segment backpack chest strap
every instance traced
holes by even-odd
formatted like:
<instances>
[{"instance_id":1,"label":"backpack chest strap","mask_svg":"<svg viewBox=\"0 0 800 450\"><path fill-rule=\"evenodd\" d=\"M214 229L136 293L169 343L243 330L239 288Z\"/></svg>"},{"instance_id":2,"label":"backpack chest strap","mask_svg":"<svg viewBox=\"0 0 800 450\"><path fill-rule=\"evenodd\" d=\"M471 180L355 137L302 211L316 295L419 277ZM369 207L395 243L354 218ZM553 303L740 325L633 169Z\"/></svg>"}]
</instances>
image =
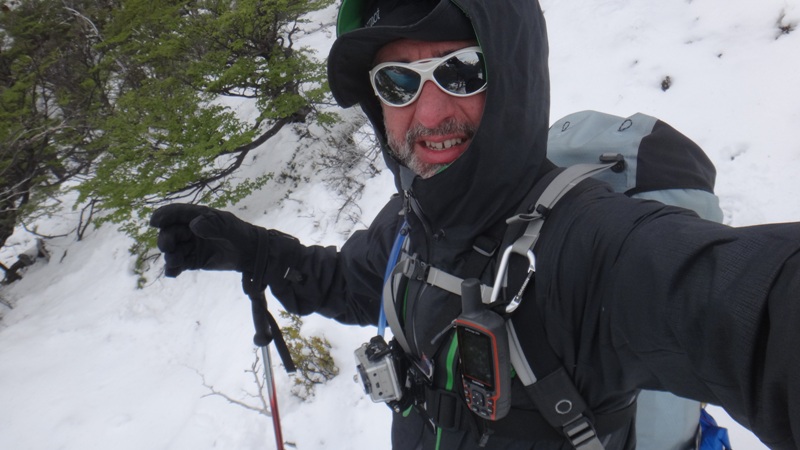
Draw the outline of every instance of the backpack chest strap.
<instances>
[{"instance_id":1,"label":"backpack chest strap","mask_svg":"<svg viewBox=\"0 0 800 450\"><path fill-rule=\"evenodd\" d=\"M419 260L416 256L406 258L398 264L400 273L410 279L415 279L457 295L461 296L461 288L462 278L455 276ZM492 295L492 287L481 284L481 296L484 303L488 303Z\"/></svg>"},{"instance_id":2,"label":"backpack chest strap","mask_svg":"<svg viewBox=\"0 0 800 450\"><path fill-rule=\"evenodd\" d=\"M402 277L420 281L457 295L461 295L461 287L462 279L430 265L413 256L401 258L390 274L383 287L383 307L388 324L398 342L407 353L411 354L411 348L403 333L395 302L395 299L399 298ZM480 287L482 302L488 304L492 296L492 288L481 283Z\"/></svg>"}]
</instances>

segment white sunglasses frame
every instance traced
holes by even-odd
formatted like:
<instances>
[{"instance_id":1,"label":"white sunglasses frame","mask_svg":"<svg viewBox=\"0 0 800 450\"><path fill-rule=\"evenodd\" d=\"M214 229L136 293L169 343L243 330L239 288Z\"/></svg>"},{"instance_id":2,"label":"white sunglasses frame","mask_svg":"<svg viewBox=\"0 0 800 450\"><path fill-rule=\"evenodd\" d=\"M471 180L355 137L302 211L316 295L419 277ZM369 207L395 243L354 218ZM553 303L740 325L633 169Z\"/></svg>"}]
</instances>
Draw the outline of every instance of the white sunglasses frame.
<instances>
[{"instance_id":1,"label":"white sunglasses frame","mask_svg":"<svg viewBox=\"0 0 800 450\"><path fill-rule=\"evenodd\" d=\"M407 106L415 102L420 95L425 83L430 80L441 90L449 95L456 97L467 97L475 95L487 89L487 81L482 87L475 91L465 94L459 94L451 92L440 85L433 75L434 71L444 62L463 53L475 52L482 55L483 53L479 46L470 46L453 52L438 58L429 58L409 63L395 62L386 62L378 64L369 72L371 85L375 94L382 103L388 106L401 108ZM419 86L415 94L409 101L399 105L387 102L379 93L375 83L375 76L377 72L384 68L391 66L397 66L409 69L419 74L421 78Z\"/></svg>"}]
</instances>

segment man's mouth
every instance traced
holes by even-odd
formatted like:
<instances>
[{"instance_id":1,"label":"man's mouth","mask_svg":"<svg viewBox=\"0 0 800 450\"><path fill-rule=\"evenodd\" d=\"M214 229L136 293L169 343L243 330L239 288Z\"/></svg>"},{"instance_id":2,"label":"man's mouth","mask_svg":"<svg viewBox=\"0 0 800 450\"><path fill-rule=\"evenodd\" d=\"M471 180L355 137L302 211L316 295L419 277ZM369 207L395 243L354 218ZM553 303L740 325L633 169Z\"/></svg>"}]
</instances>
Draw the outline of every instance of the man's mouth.
<instances>
[{"instance_id":1,"label":"man's mouth","mask_svg":"<svg viewBox=\"0 0 800 450\"><path fill-rule=\"evenodd\" d=\"M465 140L461 138L456 138L454 139L448 139L444 141L440 142L428 141L423 141L426 147L432 150L444 150L460 144Z\"/></svg>"},{"instance_id":2,"label":"man's mouth","mask_svg":"<svg viewBox=\"0 0 800 450\"><path fill-rule=\"evenodd\" d=\"M424 179L434 175L453 162L467 149L476 130L474 126L452 119L433 129L428 129L418 125L411 127L405 135L405 140L395 142L390 134L389 139L390 148L398 159L405 165Z\"/></svg>"}]
</instances>

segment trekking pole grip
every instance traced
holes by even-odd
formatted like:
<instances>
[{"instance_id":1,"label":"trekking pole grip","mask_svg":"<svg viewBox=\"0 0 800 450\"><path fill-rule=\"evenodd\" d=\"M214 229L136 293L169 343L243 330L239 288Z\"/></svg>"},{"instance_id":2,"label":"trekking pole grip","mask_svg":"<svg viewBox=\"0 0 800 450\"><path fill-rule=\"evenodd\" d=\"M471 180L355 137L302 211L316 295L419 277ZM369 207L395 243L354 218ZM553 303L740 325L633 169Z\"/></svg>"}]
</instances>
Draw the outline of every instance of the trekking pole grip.
<instances>
[{"instance_id":1,"label":"trekking pole grip","mask_svg":"<svg viewBox=\"0 0 800 450\"><path fill-rule=\"evenodd\" d=\"M259 347L267 347L273 340L272 330L268 318L268 313L266 303L266 298L263 292L258 295L254 295L250 297L251 301L251 307L255 333L253 340L255 345Z\"/></svg>"},{"instance_id":2,"label":"trekking pole grip","mask_svg":"<svg viewBox=\"0 0 800 450\"><path fill-rule=\"evenodd\" d=\"M281 331L280 327L273 316L269 312L267 308L267 300L263 290L256 290L246 277L243 280L243 285L248 296L251 301L251 309L255 333L253 341L256 346L264 348L274 342L279 356L287 372L291 374L296 371L296 367L292 359L291 353Z\"/></svg>"},{"instance_id":3,"label":"trekking pole grip","mask_svg":"<svg viewBox=\"0 0 800 450\"><path fill-rule=\"evenodd\" d=\"M261 275L265 272L267 264L268 230L259 228L255 266L252 273L242 273L242 288L251 301L251 309L255 332L253 340L255 345L264 349L274 341L279 355L287 372L291 374L297 370L292 360L291 353L283 337L282 332L274 317L270 314L267 308L267 300L264 291L266 287L261 281Z\"/></svg>"},{"instance_id":4,"label":"trekking pole grip","mask_svg":"<svg viewBox=\"0 0 800 450\"><path fill-rule=\"evenodd\" d=\"M267 301L264 292L265 286L261 286L261 275L265 272L267 265L268 231L259 228L257 233L256 246L256 256L252 273L242 272L242 286L244 291L251 300L251 309L255 332L253 340L256 346L261 347L267 347L273 340L273 331L280 333L280 330L272 330L270 318L267 307Z\"/></svg>"}]
</instances>

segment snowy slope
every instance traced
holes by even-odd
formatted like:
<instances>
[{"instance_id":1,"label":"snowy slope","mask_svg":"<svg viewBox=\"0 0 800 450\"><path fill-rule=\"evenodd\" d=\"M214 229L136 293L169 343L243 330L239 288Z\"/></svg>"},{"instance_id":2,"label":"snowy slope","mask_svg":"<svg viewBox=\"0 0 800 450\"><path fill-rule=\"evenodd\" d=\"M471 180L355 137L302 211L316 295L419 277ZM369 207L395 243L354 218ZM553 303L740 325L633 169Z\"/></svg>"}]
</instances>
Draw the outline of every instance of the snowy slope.
<instances>
[{"instance_id":1,"label":"snowy slope","mask_svg":"<svg viewBox=\"0 0 800 450\"><path fill-rule=\"evenodd\" d=\"M62 216L37 223L39 233L64 236L47 241L53 257L28 269L24 279L0 292L15 308L0 307L0 449L241 449L274 448L271 419L209 394L209 386L236 399L251 402L252 327L248 302L240 291L238 275L227 273L187 273L176 279L156 278L158 266L149 271L150 284L138 291L127 240L111 227L89 232L83 241L75 240L76 215L67 211ZM800 30L781 34L800 23L800 7L795 0L691 0L664 2L625 0L544 0L551 40L552 119L583 109L595 109L626 116L640 111L660 117L701 144L718 167L718 190L727 223L737 226L800 219L800 206L793 195L800 186L794 172L800 165L800 84L795 80L800 68ZM324 335L332 344L341 375L318 389L314 401L303 402L289 394L290 380L278 366L275 371L285 438L301 449L388 449L389 412L385 406L372 404L355 381L352 351L374 333L372 329L342 326L317 316L305 320L304 333ZM276 207L271 206L287 193L287 185L274 184L231 209L247 221L290 232L308 244L340 245L354 226L350 220L336 220L340 201L327 187L316 181L298 186ZM296 146L288 131L271 140L243 175L258 175L289 160ZM385 172L370 180L359 204L362 225L367 224L392 192L391 175ZM756 438L715 409L715 416L731 428L733 444L739 449L764 448ZM33 245L34 236L19 229L0 256L5 264ZM309 36L306 42L325 55L331 42L331 29ZM316 23L331 23L336 11L333 7L314 16ZM660 86L668 75L672 85L664 92ZM309 166L298 169L313 177Z\"/></svg>"}]
</instances>

